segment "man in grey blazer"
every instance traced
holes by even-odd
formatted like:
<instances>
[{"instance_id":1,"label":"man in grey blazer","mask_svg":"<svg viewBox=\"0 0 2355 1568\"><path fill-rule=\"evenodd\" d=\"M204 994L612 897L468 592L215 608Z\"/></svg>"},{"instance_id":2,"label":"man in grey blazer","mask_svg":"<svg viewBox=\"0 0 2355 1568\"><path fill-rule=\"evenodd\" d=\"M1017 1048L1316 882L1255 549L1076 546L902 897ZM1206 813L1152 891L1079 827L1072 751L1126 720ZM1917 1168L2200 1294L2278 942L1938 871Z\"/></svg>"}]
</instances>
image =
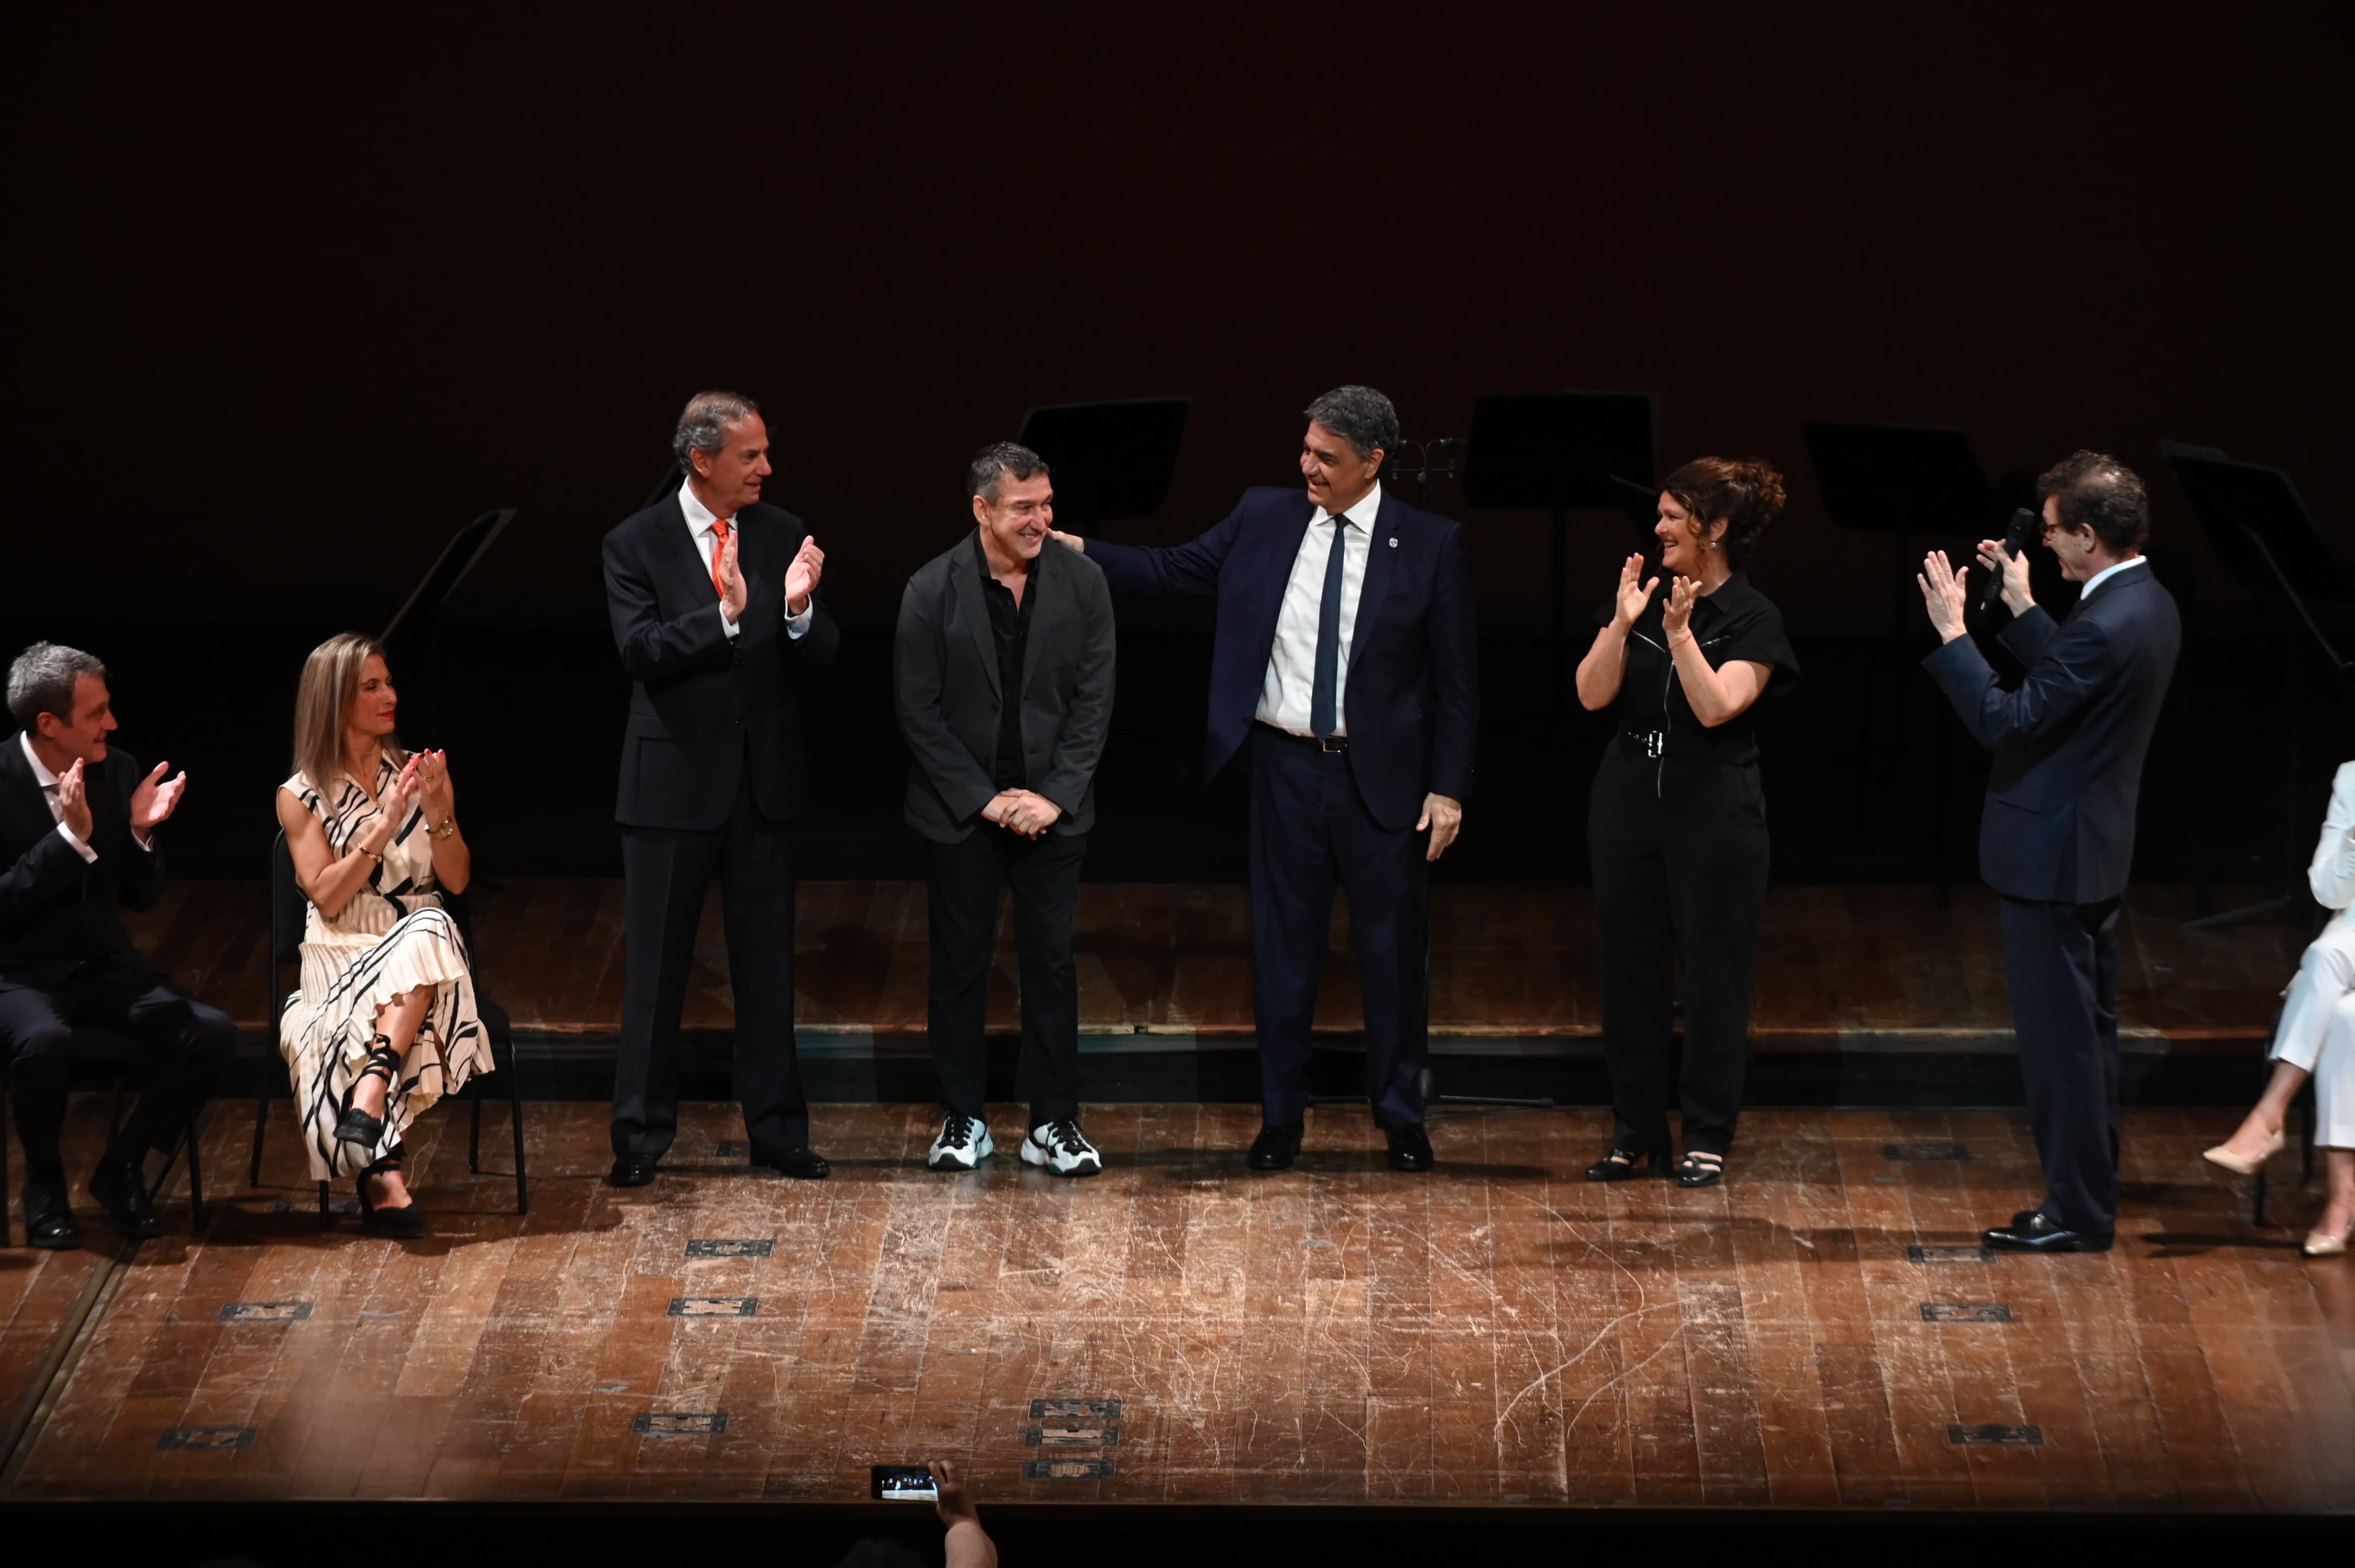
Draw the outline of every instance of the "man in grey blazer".
<instances>
[{"instance_id":1,"label":"man in grey blazer","mask_svg":"<svg viewBox=\"0 0 2355 1568\"><path fill-rule=\"evenodd\" d=\"M1049 467L1034 451L1000 442L976 453L967 475L975 529L912 575L903 596L895 645L896 706L911 760L904 816L929 841L930 1042L946 1114L926 1160L934 1171L970 1171L995 1151L986 1122L985 1007L1001 887L1011 884L1019 967L1021 1043L1018 1093L1030 1103L1021 1159L1060 1177L1099 1173L1103 1158L1079 1127L1077 988L1071 934L1081 867L1094 813L1093 778L1108 730L1115 678L1113 605L1100 569L1075 550L1042 550L1053 520Z\"/></svg>"}]
</instances>

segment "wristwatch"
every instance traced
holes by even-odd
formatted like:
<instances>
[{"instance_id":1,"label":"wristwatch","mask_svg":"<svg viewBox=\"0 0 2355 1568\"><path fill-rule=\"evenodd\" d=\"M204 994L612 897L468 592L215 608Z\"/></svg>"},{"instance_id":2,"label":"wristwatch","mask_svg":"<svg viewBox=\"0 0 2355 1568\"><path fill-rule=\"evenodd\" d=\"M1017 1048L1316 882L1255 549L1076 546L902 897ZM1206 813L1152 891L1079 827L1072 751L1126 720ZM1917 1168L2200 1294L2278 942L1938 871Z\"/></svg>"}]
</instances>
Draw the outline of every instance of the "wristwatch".
<instances>
[{"instance_id":1,"label":"wristwatch","mask_svg":"<svg viewBox=\"0 0 2355 1568\"><path fill-rule=\"evenodd\" d=\"M444 818L440 825L430 829L430 836L436 840L445 840L453 835L456 829L454 816Z\"/></svg>"}]
</instances>

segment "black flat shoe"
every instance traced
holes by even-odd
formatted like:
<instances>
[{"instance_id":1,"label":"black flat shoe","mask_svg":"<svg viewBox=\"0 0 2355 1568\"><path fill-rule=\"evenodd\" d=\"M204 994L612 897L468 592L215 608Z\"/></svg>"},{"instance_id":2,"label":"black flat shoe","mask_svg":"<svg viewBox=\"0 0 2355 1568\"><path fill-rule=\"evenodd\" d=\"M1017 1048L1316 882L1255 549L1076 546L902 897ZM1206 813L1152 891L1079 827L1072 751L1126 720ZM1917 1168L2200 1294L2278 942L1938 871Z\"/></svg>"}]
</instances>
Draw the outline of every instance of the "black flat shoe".
<instances>
[{"instance_id":1,"label":"black flat shoe","mask_svg":"<svg viewBox=\"0 0 2355 1568\"><path fill-rule=\"evenodd\" d=\"M103 1165L90 1177L89 1187L91 1196L104 1206L112 1221L121 1233L140 1240L159 1235L161 1227L138 1165L126 1163L119 1165Z\"/></svg>"},{"instance_id":2,"label":"black flat shoe","mask_svg":"<svg viewBox=\"0 0 2355 1568\"><path fill-rule=\"evenodd\" d=\"M1659 1174L1666 1159L1665 1150L1634 1150L1614 1147L1604 1157L1586 1168L1585 1179L1592 1182L1625 1181L1641 1174Z\"/></svg>"},{"instance_id":3,"label":"black flat shoe","mask_svg":"<svg viewBox=\"0 0 2355 1568\"><path fill-rule=\"evenodd\" d=\"M634 1188L649 1185L655 1179L657 1160L652 1157L624 1155L616 1157L606 1179L607 1184L616 1187Z\"/></svg>"},{"instance_id":4,"label":"black flat shoe","mask_svg":"<svg viewBox=\"0 0 2355 1568\"><path fill-rule=\"evenodd\" d=\"M825 1180L830 1174L830 1164L808 1147L784 1150L758 1151L753 1154L751 1163L757 1167L765 1167L789 1178L809 1180Z\"/></svg>"},{"instance_id":5,"label":"black flat shoe","mask_svg":"<svg viewBox=\"0 0 2355 1568\"><path fill-rule=\"evenodd\" d=\"M371 1165L361 1172L356 1181L363 1232L396 1239L413 1239L427 1234L428 1221L424 1212L413 1200L398 1208L378 1207L371 1200L368 1189L370 1178L402 1168L398 1159L386 1159Z\"/></svg>"},{"instance_id":6,"label":"black flat shoe","mask_svg":"<svg viewBox=\"0 0 2355 1568\"><path fill-rule=\"evenodd\" d=\"M1415 1124L1409 1126L1388 1130L1388 1163L1392 1168L1403 1171L1428 1171L1433 1165L1434 1156L1423 1124Z\"/></svg>"},{"instance_id":7,"label":"black flat shoe","mask_svg":"<svg viewBox=\"0 0 2355 1568\"><path fill-rule=\"evenodd\" d=\"M2114 1232L2078 1232L2054 1223L2040 1211L2026 1212L2024 1223L2019 1222L2022 1216L2015 1216L2014 1225L1991 1229L1983 1233L1984 1244L2000 1250L2044 1253L2110 1252L2114 1243Z\"/></svg>"},{"instance_id":8,"label":"black flat shoe","mask_svg":"<svg viewBox=\"0 0 2355 1568\"><path fill-rule=\"evenodd\" d=\"M26 1225L27 1245L48 1250L67 1250L78 1247L82 1240L80 1227L69 1211L61 1204L27 1216Z\"/></svg>"},{"instance_id":9,"label":"black flat shoe","mask_svg":"<svg viewBox=\"0 0 2355 1568\"><path fill-rule=\"evenodd\" d=\"M1281 1127L1270 1125L1263 1126L1247 1156L1247 1168L1256 1171L1276 1171L1289 1168L1299 1152L1303 1134L1300 1127Z\"/></svg>"},{"instance_id":10,"label":"black flat shoe","mask_svg":"<svg viewBox=\"0 0 2355 1568\"><path fill-rule=\"evenodd\" d=\"M1689 1189L1702 1188L1718 1184L1724 1178L1723 1156L1713 1151L1689 1150L1676 1168L1675 1178L1678 1187Z\"/></svg>"}]
</instances>

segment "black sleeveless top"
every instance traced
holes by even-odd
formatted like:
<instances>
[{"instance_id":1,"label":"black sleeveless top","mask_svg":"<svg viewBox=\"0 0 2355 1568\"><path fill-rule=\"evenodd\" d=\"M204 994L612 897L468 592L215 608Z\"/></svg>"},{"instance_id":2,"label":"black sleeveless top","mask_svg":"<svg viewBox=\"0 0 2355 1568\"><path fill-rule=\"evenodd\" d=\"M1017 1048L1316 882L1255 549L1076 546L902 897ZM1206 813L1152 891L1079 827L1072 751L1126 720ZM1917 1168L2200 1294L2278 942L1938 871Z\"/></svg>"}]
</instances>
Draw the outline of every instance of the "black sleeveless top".
<instances>
[{"instance_id":1,"label":"black sleeveless top","mask_svg":"<svg viewBox=\"0 0 2355 1568\"><path fill-rule=\"evenodd\" d=\"M1665 581L1629 631L1625 673L1614 709L1624 735L1651 738L1646 754L1738 764L1756 762L1756 703L1715 730L1701 725L1675 674L1662 620L1670 585ZM1772 667L1764 698L1785 692L1796 685L1802 673L1785 635L1780 611L1751 584L1745 572L1737 571L1713 592L1696 601L1689 625L1712 669L1732 661L1753 661ZM1595 624L1607 626L1615 616L1616 600L1607 598L1596 611Z\"/></svg>"}]
</instances>

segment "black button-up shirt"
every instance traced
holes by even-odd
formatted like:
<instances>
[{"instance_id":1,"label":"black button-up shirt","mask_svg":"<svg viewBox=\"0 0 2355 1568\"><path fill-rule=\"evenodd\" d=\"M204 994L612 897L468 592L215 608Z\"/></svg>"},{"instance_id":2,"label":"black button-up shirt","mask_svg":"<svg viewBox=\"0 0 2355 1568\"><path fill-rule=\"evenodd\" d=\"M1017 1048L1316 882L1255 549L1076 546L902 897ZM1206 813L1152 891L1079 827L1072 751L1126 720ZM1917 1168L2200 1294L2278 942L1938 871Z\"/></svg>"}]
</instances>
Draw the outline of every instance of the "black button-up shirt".
<instances>
[{"instance_id":1,"label":"black button-up shirt","mask_svg":"<svg viewBox=\"0 0 2355 1568\"><path fill-rule=\"evenodd\" d=\"M1001 790L1028 787L1021 726L1021 681L1031 608L1035 599L1035 575L1019 600L992 575L986 549L976 548L982 588L988 613L997 656L1001 697L999 733L992 783Z\"/></svg>"}]
</instances>

